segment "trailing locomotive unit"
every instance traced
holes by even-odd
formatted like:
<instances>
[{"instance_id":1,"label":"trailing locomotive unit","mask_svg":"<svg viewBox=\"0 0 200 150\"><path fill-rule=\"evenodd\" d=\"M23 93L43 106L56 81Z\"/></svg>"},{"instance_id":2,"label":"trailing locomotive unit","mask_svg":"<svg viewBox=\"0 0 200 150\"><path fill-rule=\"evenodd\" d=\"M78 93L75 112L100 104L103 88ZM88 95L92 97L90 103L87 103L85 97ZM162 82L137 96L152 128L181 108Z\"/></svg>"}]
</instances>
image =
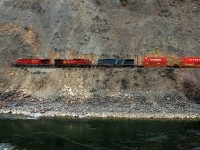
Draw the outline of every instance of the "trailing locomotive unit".
<instances>
[{"instance_id":1,"label":"trailing locomotive unit","mask_svg":"<svg viewBox=\"0 0 200 150\"><path fill-rule=\"evenodd\" d=\"M55 59L54 62L54 66L57 67L87 67L92 65L92 61L89 59L70 59L72 60L64 59Z\"/></svg>"},{"instance_id":2,"label":"trailing locomotive unit","mask_svg":"<svg viewBox=\"0 0 200 150\"><path fill-rule=\"evenodd\" d=\"M116 66L120 67L118 66L125 67L127 66L134 67L134 59L98 59L97 63L98 61L98 64L96 65L101 66L115 66L118 67Z\"/></svg>"}]
</instances>

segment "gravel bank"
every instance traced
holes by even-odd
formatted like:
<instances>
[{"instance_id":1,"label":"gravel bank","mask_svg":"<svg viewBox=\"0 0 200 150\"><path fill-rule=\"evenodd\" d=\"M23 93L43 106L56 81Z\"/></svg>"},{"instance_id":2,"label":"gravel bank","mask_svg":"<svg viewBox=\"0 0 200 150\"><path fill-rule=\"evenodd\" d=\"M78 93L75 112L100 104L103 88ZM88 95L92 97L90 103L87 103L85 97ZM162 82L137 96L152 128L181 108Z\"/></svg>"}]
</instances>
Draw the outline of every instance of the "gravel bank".
<instances>
[{"instance_id":1,"label":"gravel bank","mask_svg":"<svg viewBox=\"0 0 200 150\"><path fill-rule=\"evenodd\" d=\"M127 96L127 95L116 98L108 97L92 99L85 99L79 100L75 98L74 99L70 98L66 100L65 98L61 97L53 98L49 100L44 99L40 99L26 98L26 96L22 99L13 100L8 98L0 102L0 113L4 114L23 115L34 117L50 117L59 116L87 118L88 117L98 117L103 118L107 117L126 118L180 118L200 118L200 105L189 101L182 96L177 93L169 92L170 93L165 93L165 97L157 96L155 92L155 97L150 99L144 96L139 93L133 93L132 96ZM16 99L16 94L14 98Z\"/></svg>"},{"instance_id":2,"label":"gravel bank","mask_svg":"<svg viewBox=\"0 0 200 150\"><path fill-rule=\"evenodd\" d=\"M27 69L13 68L0 68L2 71L0 78L0 113L21 114L35 117L46 116L62 116L85 117L114 117L137 118L199 118L200 114L200 110L199 97L200 97L199 84L197 77L199 70L197 69L173 69L145 68L141 69L135 68L77 68L53 69L49 68L45 69L31 68Z\"/></svg>"}]
</instances>

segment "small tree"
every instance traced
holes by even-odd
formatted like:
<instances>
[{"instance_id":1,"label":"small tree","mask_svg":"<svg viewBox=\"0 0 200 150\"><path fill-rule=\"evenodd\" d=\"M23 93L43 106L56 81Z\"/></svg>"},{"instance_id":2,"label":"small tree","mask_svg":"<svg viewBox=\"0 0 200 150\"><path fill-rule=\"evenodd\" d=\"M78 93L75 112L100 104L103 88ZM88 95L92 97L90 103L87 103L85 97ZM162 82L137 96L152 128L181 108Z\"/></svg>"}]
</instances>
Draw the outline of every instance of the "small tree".
<instances>
[{"instance_id":1,"label":"small tree","mask_svg":"<svg viewBox=\"0 0 200 150\"><path fill-rule=\"evenodd\" d=\"M158 4L162 12L168 11L169 7L168 9L169 4L169 0L156 0L156 1Z\"/></svg>"},{"instance_id":2,"label":"small tree","mask_svg":"<svg viewBox=\"0 0 200 150\"><path fill-rule=\"evenodd\" d=\"M101 4L100 0L96 0L96 2L99 6Z\"/></svg>"},{"instance_id":3,"label":"small tree","mask_svg":"<svg viewBox=\"0 0 200 150\"><path fill-rule=\"evenodd\" d=\"M120 0L120 1L122 5L122 6L126 6L128 2L128 0Z\"/></svg>"}]
</instances>

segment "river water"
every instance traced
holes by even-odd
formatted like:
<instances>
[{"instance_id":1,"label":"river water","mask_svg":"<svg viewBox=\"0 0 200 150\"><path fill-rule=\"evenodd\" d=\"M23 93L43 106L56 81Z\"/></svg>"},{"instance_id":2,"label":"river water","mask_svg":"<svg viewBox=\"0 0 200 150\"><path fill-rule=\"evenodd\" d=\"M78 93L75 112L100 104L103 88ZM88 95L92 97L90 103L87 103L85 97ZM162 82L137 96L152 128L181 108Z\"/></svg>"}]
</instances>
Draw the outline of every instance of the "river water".
<instances>
[{"instance_id":1,"label":"river water","mask_svg":"<svg viewBox=\"0 0 200 150\"><path fill-rule=\"evenodd\" d=\"M169 120L125 120L103 119L71 119L67 118L41 119L34 120L30 119L26 119L0 118L0 150L49 150L200 150L200 121L194 120L179 120L175 121Z\"/></svg>"}]
</instances>

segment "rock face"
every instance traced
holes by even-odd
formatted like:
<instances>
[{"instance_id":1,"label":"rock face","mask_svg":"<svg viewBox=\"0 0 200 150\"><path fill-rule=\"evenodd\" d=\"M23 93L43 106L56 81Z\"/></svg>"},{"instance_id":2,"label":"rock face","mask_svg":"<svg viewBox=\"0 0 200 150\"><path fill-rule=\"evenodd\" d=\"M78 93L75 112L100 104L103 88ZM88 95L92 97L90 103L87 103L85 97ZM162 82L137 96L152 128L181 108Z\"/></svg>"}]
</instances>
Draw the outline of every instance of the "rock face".
<instances>
[{"instance_id":1,"label":"rock face","mask_svg":"<svg viewBox=\"0 0 200 150\"><path fill-rule=\"evenodd\" d=\"M47 57L54 56L58 57L55 53L60 53L59 57L80 57L87 54L95 56L94 60L99 57L106 58L132 58L137 55L147 55L158 48L162 53L173 54L180 56L185 55L199 55L200 25L199 16L200 18L200 6L199 1L191 0L184 1L176 0L151 0L145 1L129 0L125 7L121 5L120 1L116 0L77 0L73 1L69 0L57 0L56 2L53 0L2 0L0 4L0 40L1 46L0 50L1 58L1 63L9 63L18 57L37 57ZM67 48L71 48L73 56L67 53Z\"/></svg>"},{"instance_id":2,"label":"rock face","mask_svg":"<svg viewBox=\"0 0 200 150\"><path fill-rule=\"evenodd\" d=\"M52 99L52 103L58 100L70 105L65 111L73 109L70 104L76 102L81 105L84 101L85 108L89 109L90 104L94 111L90 113L96 113L91 103L95 103L95 107L106 111L110 110L117 113L119 107L120 113L133 112L138 109L138 112L152 113L161 112L161 109L173 113L181 113L181 111L195 111L192 113L197 113L200 94L200 88L199 83L200 77L198 69L110 69L101 68L97 69L69 69L65 70L59 69L18 69L9 67L18 57L67 58L89 58L95 61L99 58L139 58L149 55L166 55L172 62L182 56L200 56L200 1L196 0L130 0L126 1L116 0L7 0L0 0L0 46L0 108L9 107L13 108L15 103L20 107L26 103L23 100L39 99L46 100ZM37 109L43 113L50 111L42 106L38 109L35 105L33 112ZM73 110L76 112L78 108Z\"/></svg>"}]
</instances>

